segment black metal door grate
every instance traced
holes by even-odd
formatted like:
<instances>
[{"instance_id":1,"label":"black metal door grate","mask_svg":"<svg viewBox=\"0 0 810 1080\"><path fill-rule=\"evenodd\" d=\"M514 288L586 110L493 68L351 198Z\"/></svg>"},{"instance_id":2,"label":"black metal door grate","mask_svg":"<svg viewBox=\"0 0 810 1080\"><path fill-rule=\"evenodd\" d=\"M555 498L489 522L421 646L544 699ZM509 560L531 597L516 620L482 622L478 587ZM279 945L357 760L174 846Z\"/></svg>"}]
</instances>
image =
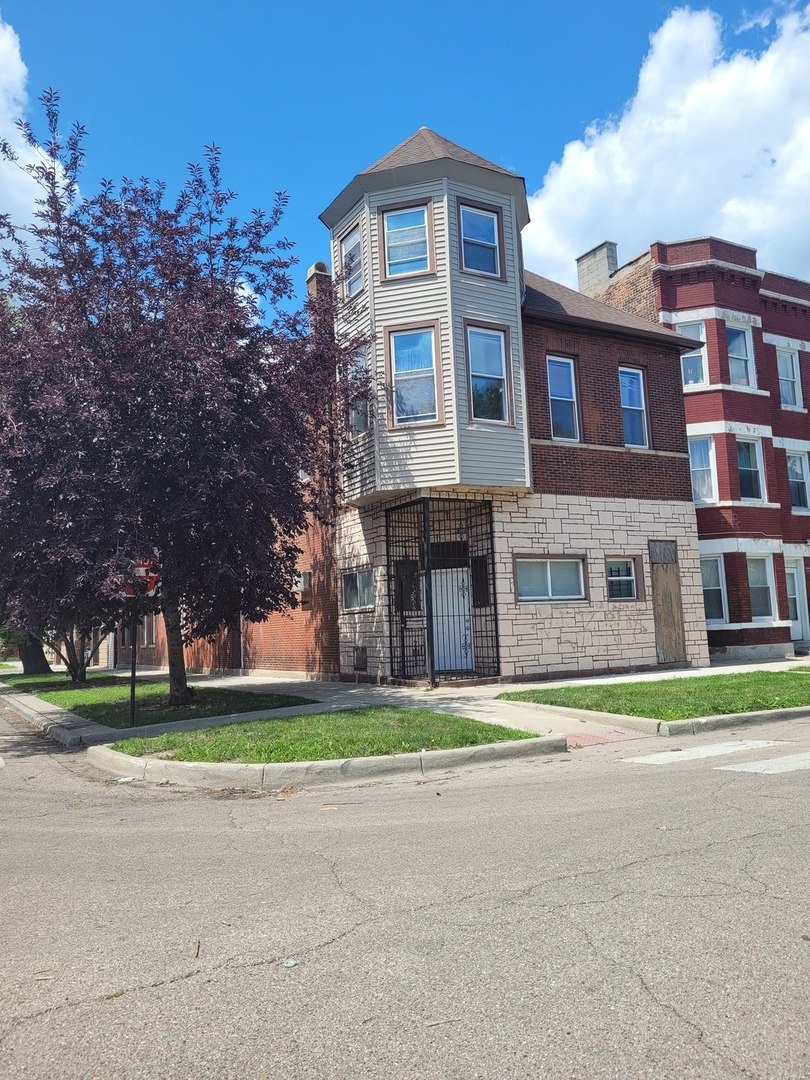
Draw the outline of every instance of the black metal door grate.
<instances>
[{"instance_id":1,"label":"black metal door grate","mask_svg":"<svg viewBox=\"0 0 810 1080\"><path fill-rule=\"evenodd\" d=\"M393 677L489 677L499 673L491 504L486 501L423 499L387 511L387 544L392 671Z\"/></svg>"}]
</instances>

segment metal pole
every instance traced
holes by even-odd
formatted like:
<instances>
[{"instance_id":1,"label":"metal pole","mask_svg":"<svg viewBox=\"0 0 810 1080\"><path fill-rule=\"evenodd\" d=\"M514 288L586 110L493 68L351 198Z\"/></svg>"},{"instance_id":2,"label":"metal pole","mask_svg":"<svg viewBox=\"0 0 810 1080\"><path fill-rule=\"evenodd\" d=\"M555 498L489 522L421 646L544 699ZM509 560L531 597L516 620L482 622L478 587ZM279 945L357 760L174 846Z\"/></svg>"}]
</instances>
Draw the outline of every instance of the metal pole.
<instances>
[{"instance_id":1,"label":"metal pole","mask_svg":"<svg viewBox=\"0 0 810 1080\"><path fill-rule=\"evenodd\" d=\"M129 726L134 728L136 715L136 678L137 656L137 640L138 620L136 614L133 612L131 620L131 669L130 692L130 709Z\"/></svg>"},{"instance_id":2,"label":"metal pole","mask_svg":"<svg viewBox=\"0 0 810 1080\"><path fill-rule=\"evenodd\" d=\"M431 537L430 502L427 498L422 501L423 514L424 572L425 576L424 580L426 616L426 652L428 683L431 688L437 685L436 676L433 612L432 564L431 553Z\"/></svg>"}]
</instances>

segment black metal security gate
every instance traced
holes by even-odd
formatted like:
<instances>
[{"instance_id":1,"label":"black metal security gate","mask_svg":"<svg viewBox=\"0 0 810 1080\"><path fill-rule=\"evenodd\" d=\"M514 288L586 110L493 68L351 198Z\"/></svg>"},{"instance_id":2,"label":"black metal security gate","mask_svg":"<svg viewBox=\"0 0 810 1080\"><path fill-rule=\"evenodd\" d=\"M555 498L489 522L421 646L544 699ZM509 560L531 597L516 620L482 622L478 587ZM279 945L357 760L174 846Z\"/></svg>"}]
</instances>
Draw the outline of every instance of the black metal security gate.
<instances>
[{"instance_id":1,"label":"black metal security gate","mask_svg":"<svg viewBox=\"0 0 810 1080\"><path fill-rule=\"evenodd\" d=\"M386 520L392 676L404 678L436 678L487 677L499 674L499 666L491 503L477 500L422 499L388 510Z\"/></svg>"}]
</instances>

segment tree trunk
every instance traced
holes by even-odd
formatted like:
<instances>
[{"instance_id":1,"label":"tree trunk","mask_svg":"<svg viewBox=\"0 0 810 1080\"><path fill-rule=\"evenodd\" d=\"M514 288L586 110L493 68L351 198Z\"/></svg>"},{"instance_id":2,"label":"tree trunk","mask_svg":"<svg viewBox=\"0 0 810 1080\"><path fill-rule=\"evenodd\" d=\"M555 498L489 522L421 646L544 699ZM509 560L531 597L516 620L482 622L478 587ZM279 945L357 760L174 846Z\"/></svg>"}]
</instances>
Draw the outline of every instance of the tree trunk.
<instances>
[{"instance_id":1,"label":"tree trunk","mask_svg":"<svg viewBox=\"0 0 810 1080\"><path fill-rule=\"evenodd\" d=\"M30 633L18 646L18 653L23 666L24 675L49 674L54 674L45 655L42 643Z\"/></svg>"},{"instance_id":2,"label":"tree trunk","mask_svg":"<svg viewBox=\"0 0 810 1080\"><path fill-rule=\"evenodd\" d=\"M176 600L167 593L164 587L162 608L166 635L169 670L169 706L188 705L192 699L192 691L187 682L184 648L183 644L179 606Z\"/></svg>"}]
</instances>

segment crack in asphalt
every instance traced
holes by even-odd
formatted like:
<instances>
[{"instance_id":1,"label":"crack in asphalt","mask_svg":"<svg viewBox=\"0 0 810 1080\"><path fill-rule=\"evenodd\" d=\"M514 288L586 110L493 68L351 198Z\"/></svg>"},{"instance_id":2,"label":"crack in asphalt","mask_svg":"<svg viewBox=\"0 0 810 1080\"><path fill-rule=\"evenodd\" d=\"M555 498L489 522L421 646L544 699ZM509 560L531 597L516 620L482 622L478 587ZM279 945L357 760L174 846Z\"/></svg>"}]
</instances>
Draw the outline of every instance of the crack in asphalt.
<instances>
[{"instance_id":1,"label":"crack in asphalt","mask_svg":"<svg viewBox=\"0 0 810 1080\"><path fill-rule=\"evenodd\" d=\"M613 969L624 971L637 980L641 989L655 1006L668 1013L695 1033L698 1043L711 1053L738 1071L739 1075L754 1080L765 1080L761 1074L753 1072L729 1055L711 1044L708 1040L707 1032L700 1024L686 1016L673 1003L664 1001L655 991L643 974L637 970L628 962L624 962L609 954L597 946L593 936L586 927L571 920L572 927L581 934L593 952Z\"/></svg>"}]
</instances>

